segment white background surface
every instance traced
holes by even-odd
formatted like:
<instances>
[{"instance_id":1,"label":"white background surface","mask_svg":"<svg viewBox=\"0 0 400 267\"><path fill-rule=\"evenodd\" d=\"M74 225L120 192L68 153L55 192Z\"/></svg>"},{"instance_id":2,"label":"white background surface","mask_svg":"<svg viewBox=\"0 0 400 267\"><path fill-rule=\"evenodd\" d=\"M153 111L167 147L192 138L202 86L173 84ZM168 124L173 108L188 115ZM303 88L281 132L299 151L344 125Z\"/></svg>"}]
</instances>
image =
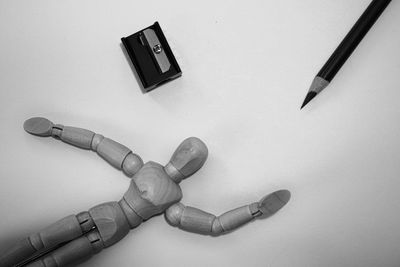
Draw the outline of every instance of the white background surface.
<instances>
[{"instance_id":1,"label":"white background surface","mask_svg":"<svg viewBox=\"0 0 400 267\"><path fill-rule=\"evenodd\" d=\"M182 183L184 203L216 214L257 200L267 193L283 188L291 190L292 198L288 205L273 217L252 223L228 235L216 238L192 234L170 227L161 215L152 219L133 231L119 243L97 255L81 266L396 266L400 263L400 159L399 89L400 56L400 1L393 1L328 88L304 109L299 110L311 80L370 2L366 0L240 1L104 1L0 0L0 7L0 148L0 249L64 216L86 210L99 203L120 199L128 187L129 179L91 153L48 138L39 138L26 134L22 128L24 120L34 116L44 116L57 123L87 128L112 138L130 147L144 159L166 163L179 143L188 136L199 136L208 146L210 155L205 165L196 175ZM158 19L183 71L183 76L147 94L142 93L120 45L120 39L152 24Z\"/></svg>"}]
</instances>

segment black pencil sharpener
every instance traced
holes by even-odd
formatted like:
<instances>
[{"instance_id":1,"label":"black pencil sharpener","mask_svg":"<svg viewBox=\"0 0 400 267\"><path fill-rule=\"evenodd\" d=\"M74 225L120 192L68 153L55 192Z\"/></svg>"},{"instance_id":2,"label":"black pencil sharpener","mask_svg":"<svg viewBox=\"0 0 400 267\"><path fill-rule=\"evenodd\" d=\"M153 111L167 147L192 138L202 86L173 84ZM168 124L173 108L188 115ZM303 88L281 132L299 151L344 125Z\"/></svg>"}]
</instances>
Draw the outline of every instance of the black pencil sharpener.
<instances>
[{"instance_id":1,"label":"black pencil sharpener","mask_svg":"<svg viewBox=\"0 0 400 267\"><path fill-rule=\"evenodd\" d=\"M143 86L144 91L148 92L154 89L158 86L178 77L182 74L181 70L171 50L158 22L155 22L154 24L146 28L127 37L120 38L134 66Z\"/></svg>"}]
</instances>

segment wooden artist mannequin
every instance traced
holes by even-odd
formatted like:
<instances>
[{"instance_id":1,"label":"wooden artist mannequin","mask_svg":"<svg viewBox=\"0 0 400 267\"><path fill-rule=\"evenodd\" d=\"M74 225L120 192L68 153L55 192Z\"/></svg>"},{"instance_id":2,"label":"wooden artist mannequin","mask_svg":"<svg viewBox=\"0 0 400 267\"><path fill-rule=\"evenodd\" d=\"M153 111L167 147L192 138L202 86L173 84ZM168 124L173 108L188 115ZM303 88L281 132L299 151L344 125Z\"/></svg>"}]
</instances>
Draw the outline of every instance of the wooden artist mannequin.
<instances>
[{"instance_id":1,"label":"wooden artist mannequin","mask_svg":"<svg viewBox=\"0 0 400 267\"><path fill-rule=\"evenodd\" d=\"M216 236L231 231L261 215L268 216L279 210L289 201L290 193L286 190L280 190L268 195L257 202L227 212L219 216L212 215L196 208L186 206L179 202L183 196L179 183L184 179L192 175L203 166L208 154L207 146L199 139L194 137L184 140L177 148L168 164L164 166L151 161L144 164L141 158L125 146L103 136L84 129L55 124L44 118L35 117L28 120L24 123L24 129L29 133L40 136L52 136L65 142L81 148L95 151L105 160L116 168L121 170L132 179L128 190L119 202L109 202L93 207L87 211L65 217L52 225L20 241L0 256L0 266L4 267L8 266L21 265L40 267L57 267L77 264L86 259L121 240L129 231L154 215L165 213L166 220L172 225L188 231Z\"/></svg>"}]
</instances>

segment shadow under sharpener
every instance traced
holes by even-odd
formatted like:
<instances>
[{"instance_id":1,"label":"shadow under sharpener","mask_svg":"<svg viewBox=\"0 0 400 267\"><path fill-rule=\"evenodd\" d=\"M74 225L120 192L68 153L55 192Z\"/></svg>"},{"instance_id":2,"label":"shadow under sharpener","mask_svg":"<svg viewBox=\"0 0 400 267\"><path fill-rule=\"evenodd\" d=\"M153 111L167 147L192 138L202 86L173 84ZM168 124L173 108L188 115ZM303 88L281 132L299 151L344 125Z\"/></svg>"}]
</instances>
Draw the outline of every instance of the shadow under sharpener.
<instances>
[{"instance_id":1,"label":"shadow under sharpener","mask_svg":"<svg viewBox=\"0 0 400 267\"><path fill-rule=\"evenodd\" d=\"M171 50L158 22L155 22L154 24L146 28L127 37L120 38L134 66L143 86L144 91L148 92L156 88L157 86L181 76L182 72Z\"/></svg>"}]
</instances>

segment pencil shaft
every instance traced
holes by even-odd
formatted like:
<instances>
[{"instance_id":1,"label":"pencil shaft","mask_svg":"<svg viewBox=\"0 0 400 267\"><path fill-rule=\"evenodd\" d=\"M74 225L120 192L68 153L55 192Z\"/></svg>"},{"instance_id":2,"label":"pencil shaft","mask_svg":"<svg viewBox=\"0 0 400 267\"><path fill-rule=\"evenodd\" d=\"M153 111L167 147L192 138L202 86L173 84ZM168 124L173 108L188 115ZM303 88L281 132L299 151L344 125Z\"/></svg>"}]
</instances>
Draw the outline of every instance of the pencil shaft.
<instances>
[{"instance_id":1,"label":"pencil shaft","mask_svg":"<svg viewBox=\"0 0 400 267\"><path fill-rule=\"evenodd\" d=\"M392 0L373 0L371 3L358 20L325 64L319 72L317 76L322 78L330 82L358 45L391 1Z\"/></svg>"}]
</instances>

